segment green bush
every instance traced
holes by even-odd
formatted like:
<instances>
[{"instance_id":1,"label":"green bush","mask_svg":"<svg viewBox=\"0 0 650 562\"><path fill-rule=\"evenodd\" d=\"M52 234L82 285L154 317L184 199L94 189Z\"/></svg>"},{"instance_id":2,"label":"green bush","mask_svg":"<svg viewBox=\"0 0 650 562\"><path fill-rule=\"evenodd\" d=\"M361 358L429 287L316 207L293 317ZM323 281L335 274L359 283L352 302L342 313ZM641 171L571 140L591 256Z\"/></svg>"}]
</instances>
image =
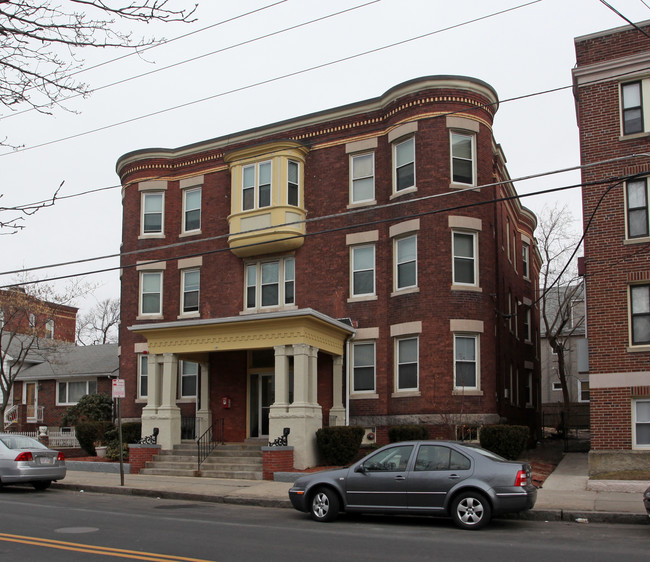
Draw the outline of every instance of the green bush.
<instances>
[{"instance_id":1,"label":"green bush","mask_svg":"<svg viewBox=\"0 0 650 562\"><path fill-rule=\"evenodd\" d=\"M138 443L141 438L141 422L127 422L122 424L122 440L124 444L131 444Z\"/></svg>"},{"instance_id":2,"label":"green bush","mask_svg":"<svg viewBox=\"0 0 650 562\"><path fill-rule=\"evenodd\" d=\"M107 442L106 433L110 434L110 430L114 430L114 425L109 421L85 421L76 423L76 436L82 449L92 456L96 456L95 444L100 443L104 444Z\"/></svg>"},{"instance_id":3,"label":"green bush","mask_svg":"<svg viewBox=\"0 0 650 562\"><path fill-rule=\"evenodd\" d=\"M412 425L403 425L390 427L388 431L389 441L392 443L404 441L411 441L424 440L428 439L429 435L428 426L414 424Z\"/></svg>"},{"instance_id":4,"label":"green bush","mask_svg":"<svg viewBox=\"0 0 650 562\"><path fill-rule=\"evenodd\" d=\"M112 399L106 394L102 393L84 395L75 405L68 407L62 418L62 426L77 426L78 422L95 421L110 421L112 417L113 405Z\"/></svg>"},{"instance_id":5,"label":"green bush","mask_svg":"<svg viewBox=\"0 0 650 562\"><path fill-rule=\"evenodd\" d=\"M513 460L518 458L525 449L529 436L529 428L526 426L510 425L486 425L481 428L479 436L481 447L491 451L507 459Z\"/></svg>"},{"instance_id":6,"label":"green bush","mask_svg":"<svg viewBox=\"0 0 650 562\"><path fill-rule=\"evenodd\" d=\"M325 464L341 466L351 463L357 457L365 431L362 427L350 426L336 426L332 427L325 427L316 431L317 446L322 460Z\"/></svg>"}]
</instances>

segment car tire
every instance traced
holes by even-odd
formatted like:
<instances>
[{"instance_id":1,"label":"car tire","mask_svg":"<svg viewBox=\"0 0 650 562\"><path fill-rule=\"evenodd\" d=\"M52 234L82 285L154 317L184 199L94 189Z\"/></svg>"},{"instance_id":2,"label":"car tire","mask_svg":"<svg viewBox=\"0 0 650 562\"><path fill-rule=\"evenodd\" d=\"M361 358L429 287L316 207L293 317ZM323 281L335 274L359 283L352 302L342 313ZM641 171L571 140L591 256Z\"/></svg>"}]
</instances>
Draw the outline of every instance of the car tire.
<instances>
[{"instance_id":1,"label":"car tire","mask_svg":"<svg viewBox=\"0 0 650 562\"><path fill-rule=\"evenodd\" d=\"M51 481L34 481L33 483L32 481L32 485L37 491L41 491L45 490L50 487L51 483Z\"/></svg>"},{"instance_id":2,"label":"car tire","mask_svg":"<svg viewBox=\"0 0 650 562\"><path fill-rule=\"evenodd\" d=\"M483 528L488 524L491 518L491 507L486 497L482 493L471 491L460 493L453 501L451 511L452 518L457 526L463 529L476 530Z\"/></svg>"},{"instance_id":3,"label":"car tire","mask_svg":"<svg viewBox=\"0 0 650 562\"><path fill-rule=\"evenodd\" d=\"M338 516L340 504L338 496L331 488L322 487L317 489L311 497L310 508L310 515L315 521L322 522L329 522L335 520Z\"/></svg>"}]
</instances>

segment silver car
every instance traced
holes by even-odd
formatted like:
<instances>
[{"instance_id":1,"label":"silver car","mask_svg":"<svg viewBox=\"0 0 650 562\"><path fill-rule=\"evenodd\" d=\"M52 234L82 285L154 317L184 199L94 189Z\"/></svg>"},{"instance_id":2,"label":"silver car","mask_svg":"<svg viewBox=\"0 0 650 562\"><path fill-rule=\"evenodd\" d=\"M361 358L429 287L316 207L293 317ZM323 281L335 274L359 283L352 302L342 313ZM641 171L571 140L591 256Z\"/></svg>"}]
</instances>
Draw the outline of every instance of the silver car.
<instances>
[{"instance_id":1,"label":"silver car","mask_svg":"<svg viewBox=\"0 0 650 562\"><path fill-rule=\"evenodd\" d=\"M397 513L451 516L458 526L465 529L479 529L485 526L493 516L523 511L534 507L538 489L532 484L530 464L508 461L484 449L453 442L433 441L397 442L383 447L350 467L314 473L300 477L289 491L290 501L297 510L308 513L317 521L333 521L341 511L353 512L393 514Z\"/></svg>"},{"instance_id":2,"label":"silver car","mask_svg":"<svg viewBox=\"0 0 650 562\"><path fill-rule=\"evenodd\" d=\"M63 479L66 474L66 468L64 455L57 451L49 449L38 441L30 437L14 434L0 434L0 485L29 483L37 490L45 490L55 481Z\"/></svg>"}]
</instances>

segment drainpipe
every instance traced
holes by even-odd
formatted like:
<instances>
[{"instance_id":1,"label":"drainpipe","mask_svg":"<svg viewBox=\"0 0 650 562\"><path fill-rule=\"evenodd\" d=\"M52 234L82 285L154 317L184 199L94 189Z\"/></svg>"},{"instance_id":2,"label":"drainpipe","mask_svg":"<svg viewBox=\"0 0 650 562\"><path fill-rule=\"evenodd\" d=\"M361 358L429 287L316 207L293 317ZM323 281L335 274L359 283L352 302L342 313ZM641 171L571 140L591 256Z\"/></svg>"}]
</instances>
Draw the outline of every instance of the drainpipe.
<instances>
[{"instance_id":1,"label":"drainpipe","mask_svg":"<svg viewBox=\"0 0 650 562\"><path fill-rule=\"evenodd\" d=\"M349 359L350 355L350 348L352 336L349 336L346 340L346 358L345 356L346 364L346 386L345 384L346 392L346 399L345 408L346 416L345 425L349 427L350 419L350 363Z\"/></svg>"}]
</instances>

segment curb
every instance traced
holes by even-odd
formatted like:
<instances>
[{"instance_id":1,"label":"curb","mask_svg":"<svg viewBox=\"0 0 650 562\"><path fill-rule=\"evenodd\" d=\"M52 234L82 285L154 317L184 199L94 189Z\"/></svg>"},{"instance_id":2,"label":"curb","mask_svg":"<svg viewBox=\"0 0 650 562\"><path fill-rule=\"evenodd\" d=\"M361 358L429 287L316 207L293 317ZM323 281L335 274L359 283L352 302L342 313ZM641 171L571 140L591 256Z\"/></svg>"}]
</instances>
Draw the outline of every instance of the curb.
<instances>
[{"instance_id":1,"label":"curb","mask_svg":"<svg viewBox=\"0 0 650 562\"><path fill-rule=\"evenodd\" d=\"M220 496L182 492L111 486L91 485L85 486L55 482L50 486L55 489L76 491L82 493L97 493L138 496L143 497L174 500L242 505L279 508L292 508L290 500L254 497ZM650 525L650 518L644 514L585 511L578 511L561 509L553 510L533 510L515 514L508 514L498 517L505 519L516 519L547 522L554 521L575 522L580 524L597 523L638 524Z\"/></svg>"}]
</instances>

